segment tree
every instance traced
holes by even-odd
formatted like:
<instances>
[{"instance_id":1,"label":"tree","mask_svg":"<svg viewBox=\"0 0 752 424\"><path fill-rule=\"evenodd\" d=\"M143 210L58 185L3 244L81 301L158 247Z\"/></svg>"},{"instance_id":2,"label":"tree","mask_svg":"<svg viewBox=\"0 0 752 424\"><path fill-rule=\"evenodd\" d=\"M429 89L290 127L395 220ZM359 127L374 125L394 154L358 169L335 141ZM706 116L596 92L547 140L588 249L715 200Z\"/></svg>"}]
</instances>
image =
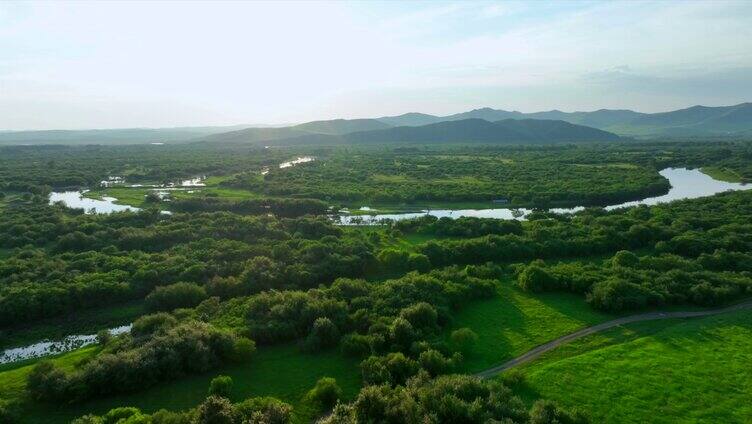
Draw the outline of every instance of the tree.
<instances>
[{"instance_id":1,"label":"tree","mask_svg":"<svg viewBox=\"0 0 752 424\"><path fill-rule=\"evenodd\" d=\"M217 396L226 398L230 398L231 393L233 385L233 381L231 377L225 375L221 375L212 379L207 393L211 396Z\"/></svg>"}]
</instances>

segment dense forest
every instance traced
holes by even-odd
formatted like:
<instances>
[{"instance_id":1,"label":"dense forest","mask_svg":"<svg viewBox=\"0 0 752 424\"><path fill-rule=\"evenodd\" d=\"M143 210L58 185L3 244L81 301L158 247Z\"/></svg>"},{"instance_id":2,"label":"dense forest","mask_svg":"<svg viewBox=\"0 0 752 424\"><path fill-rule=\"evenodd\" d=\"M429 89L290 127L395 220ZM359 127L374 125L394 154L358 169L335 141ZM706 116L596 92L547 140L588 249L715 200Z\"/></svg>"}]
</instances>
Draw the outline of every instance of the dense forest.
<instances>
[{"instance_id":1,"label":"dense forest","mask_svg":"<svg viewBox=\"0 0 752 424\"><path fill-rule=\"evenodd\" d=\"M78 423L280 423L322 420L329 423L394 422L450 422L587 423L588 411L565 407L525 391L513 373L485 381L467 374L469 360L477 359L479 335L468 327L456 327L459 315L471 313L477 304L512 294L531 298L560 295L579 299L592 316L609 316L670 306L713 307L749 298L752 292L752 191L739 191L657 205L607 210L596 205L664 193L669 187L657 171L670 166L706 167L749 178L750 143L650 143L601 146L581 145L525 147L440 146L358 149L268 149L215 145L100 147L3 147L0 164L0 347L14 347L19 334L56 325L63 327L77 314L110 313L135 303L141 312L119 324L133 324L125 334L98 333L96 347L77 351L86 358L67 361L68 355L0 365L1 422L33 422L36 410L54 410ZM500 198L545 209L548 204L573 203L593 206L572 215L537 210L523 221L476 218L420 218L360 227L339 226L329 215L340 202L486 201ZM47 194L52 188L94 187L112 175L143 183L171 181L203 175L221 178L218 185L132 212L94 214L48 202ZM357 375L357 387L343 391L344 382L322 375L303 397L275 398L260 390L238 397L231 387L246 383L221 374L228 370L264 368L261 351L284 348L289 356L313 362L327 354ZM201 400L173 410L153 402L142 409L120 399L208 375L214 376ZM280 163L302 155L315 155L316 161L280 168Z\"/></svg>"}]
</instances>

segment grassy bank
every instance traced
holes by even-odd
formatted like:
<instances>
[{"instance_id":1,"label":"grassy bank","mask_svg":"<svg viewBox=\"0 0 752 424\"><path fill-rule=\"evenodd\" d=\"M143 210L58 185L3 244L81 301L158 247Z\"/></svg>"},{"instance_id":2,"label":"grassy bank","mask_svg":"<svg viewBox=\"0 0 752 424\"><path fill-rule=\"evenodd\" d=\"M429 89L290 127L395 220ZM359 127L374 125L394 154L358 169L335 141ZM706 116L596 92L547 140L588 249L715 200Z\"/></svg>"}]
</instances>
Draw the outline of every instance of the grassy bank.
<instances>
[{"instance_id":1,"label":"grassy bank","mask_svg":"<svg viewBox=\"0 0 752 424\"><path fill-rule=\"evenodd\" d=\"M568 406L577 406L589 412L594 422L614 423L637 422L673 423L677 422L734 423L750 422L752 418L752 369L748 366L752 358L752 311L742 311L706 318L644 322L587 337L559 348L521 369L526 375L525 391L528 398L548 397Z\"/></svg>"}]
</instances>

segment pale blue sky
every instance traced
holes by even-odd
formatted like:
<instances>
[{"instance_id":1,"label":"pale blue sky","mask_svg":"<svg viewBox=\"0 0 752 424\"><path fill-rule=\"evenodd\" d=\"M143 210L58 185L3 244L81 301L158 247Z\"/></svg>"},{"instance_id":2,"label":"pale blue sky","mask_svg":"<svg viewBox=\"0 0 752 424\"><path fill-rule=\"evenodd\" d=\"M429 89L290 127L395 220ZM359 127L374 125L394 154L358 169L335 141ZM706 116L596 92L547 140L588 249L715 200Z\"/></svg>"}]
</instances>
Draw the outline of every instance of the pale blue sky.
<instances>
[{"instance_id":1,"label":"pale blue sky","mask_svg":"<svg viewBox=\"0 0 752 424\"><path fill-rule=\"evenodd\" d=\"M651 113L699 104L722 105L752 101L752 1L570 2L257 2L16 2L0 1L0 129L103 128L294 122L341 117L373 117L415 111L446 114L484 106L520 111L628 108Z\"/></svg>"}]
</instances>

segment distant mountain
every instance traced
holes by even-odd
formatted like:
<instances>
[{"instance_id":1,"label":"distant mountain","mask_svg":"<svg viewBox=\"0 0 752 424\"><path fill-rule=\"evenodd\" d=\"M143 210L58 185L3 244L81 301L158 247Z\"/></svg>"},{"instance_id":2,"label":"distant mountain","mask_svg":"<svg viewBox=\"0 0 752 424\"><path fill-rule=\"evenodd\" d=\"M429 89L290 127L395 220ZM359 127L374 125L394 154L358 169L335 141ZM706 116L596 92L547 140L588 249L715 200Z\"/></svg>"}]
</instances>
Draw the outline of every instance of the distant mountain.
<instances>
[{"instance_id":1,"label":"distant mountain","mask_svg":"<svg viewBox=\"0 0 752 424\"><path fill-rule=\"evenodd\" d=\"M516 111L508 111L489 108L480 108L465 112L447 116L442 119L448 121L454 120L475 119L482 119L491 122L508 119L524 119L527 117L523 113Z\"/></svg>"},{"instance_id":2,"label":"distant mountain","mask_svg":"<svg viewBox=\"0 0 752 424\"><path fill-rule=\"evenodd\" d=\"M294 126L292 128L298 130L314 133L335 135L355 132L376 130L389 128L393 126L380 120L374 119L336 119L332 120L314 121Z\"/></svg>"},{"instance_id":3,"label":"distant mountain","mask_svg":"<svg viewBox=\"0 0 752 424\"><path fill-rule=\"evenodd\" d=\"M565 112L556 110L531 113L484 108L446 116L438 116L410 113L394 117L377 118L381 121L396 126L416 126L439 122L476 118L492 121L507 119L561 120L574 124L587 126L629 136L681 136L738 135L748 134L752 127L752 103L745 103L733 106L715 107L698 106L669 112L649 114L626 110L616 110L602 109L590 112Z\"/></svg>"},{"instance_id":4,"label":"distant mountain","mask_svg":"<svg viewBox=\"0 0 752 424\"><path fill-rule=\"evenodd\" d=\"M225 133L215 134L198 139L197 141L218 142L244 142L251 143L268 142L276 140L293 138L311 135L338 135L355 132L391 128L389 124L373 119L335 119L337 120L314 121L293 126L273 128L249 128Z\"/></svg>"},{"instance_id":5,"label":"distant mountain","mask_svg":"<svg viewBox=\"0 0 752 424\"><path fill-rule=\"evenodd\" d=\"M544 119L563 120L571 123L605 129L618 124L631 121L646 114L639 113L629 110L617 110L601 109L593 112L564 112L556 110L525 114L526 118L537 119Z\"/></svg>"},{"instance_id":6,"label":"distant mountain","mask_svg":"<svg viewBox=\"0 0 752 424\"><path fill-rule=\"evenodd\" d=\"M752 129L752 103L743 103L738 105L723 107L717 107L695 106L688 108L664 113L646 114L625 123L613 125L613 128L625 134L640 135L720 135L746 132Z\"/></svg>"},{"instance_id":7,"label":"distant mountain","mask_svg":"<svg viewBox=\"0 0 752 424\"><path fill-rule=\"evenodd\" d=\"M221 133L246 127L247 126L233 126L186 127L166 128L141 128L119 129L69 130L10 131L0 131L0 145L25 144L130 144L183 142L216 133Z\"/></svg>"},{"instance_id":8,"label":"distant mountain","mask_svg":"<svg viewBox=\"0 0 752 424\"><path fill-rule=\"evenodd\" d=\"M521 144L588 141L609 141L620 140L617 135L597 129L554 120L509 119L493 122L476 118L447 121L421 126L404 126L380 130L368 131L332 136L318 134L277 140L273 144L295 145L304 144L343 144L386 143L496 143Z\"/></svg>"},{"instance_id":9,"label":"distant mountain","mask_svg":"<svg viewBox=\"0 0 752 424\"><path fill-rule=\"evenodd\" d=\"M401 126L421 126L443 121L444 118L432 115L412 112L396 116L385 117L377 118L380 121L396 127Z\"/></svg>"}]
</instances>

